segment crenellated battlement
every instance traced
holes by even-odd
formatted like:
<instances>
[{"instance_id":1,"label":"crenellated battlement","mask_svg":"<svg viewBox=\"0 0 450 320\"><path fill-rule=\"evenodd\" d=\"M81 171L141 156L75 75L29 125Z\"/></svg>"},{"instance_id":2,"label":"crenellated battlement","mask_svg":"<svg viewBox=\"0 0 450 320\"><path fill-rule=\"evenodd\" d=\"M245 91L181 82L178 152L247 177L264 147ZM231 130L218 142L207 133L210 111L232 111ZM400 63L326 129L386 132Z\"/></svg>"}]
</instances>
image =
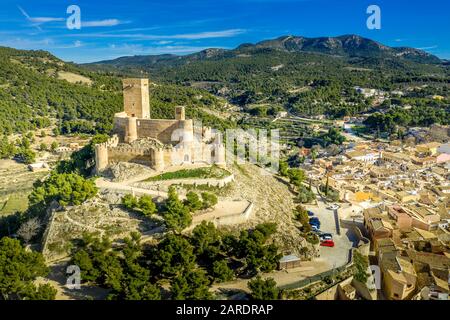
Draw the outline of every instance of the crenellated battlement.
<instances>
[{"instance_id":1,"label":"crenellated battlement","mask_svg":"<svg viewBox=\"0 0 450 320\"><path fill-rule=\"evenodd\" d=\"M142 163L150 166L158 170L162 170L175 164L192 164L198 162L216 163L225 166L225 153L222 149L223 145L219 136L209 127L195 127L193 119L185 119L185 106L175 106L174 111L174 119L151 119L148 95L148 79L123 79L124 99L124 111L116 114L114 118L113 136L105 142L95 146L96 173L99 173L107 168L110 163L123 161Z\"/></svg>"},{"instance_id":2,"label":"crenellated battlement","mask_svg":"<svg viewBox=\"0 0 450 320\"><path fill-rule=\"evenodd\" d=\"M118 145L120 146L112 147L108 147L108 151L111 152L116 152L133 154L148 155L150 155L152 151L152 149L148 147L135 147L128 145Z\"/></svg>"}]
</instances>

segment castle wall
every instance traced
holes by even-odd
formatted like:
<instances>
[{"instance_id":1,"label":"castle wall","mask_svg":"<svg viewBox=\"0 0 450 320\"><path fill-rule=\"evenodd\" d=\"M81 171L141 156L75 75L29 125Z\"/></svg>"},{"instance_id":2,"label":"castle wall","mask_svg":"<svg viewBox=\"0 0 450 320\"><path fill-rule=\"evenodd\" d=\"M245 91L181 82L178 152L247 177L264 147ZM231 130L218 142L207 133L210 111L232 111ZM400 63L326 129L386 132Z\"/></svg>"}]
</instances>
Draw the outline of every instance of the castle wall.
<instances>
[{"instance_id":1,"label":"castle wall","mask_svg":"<svg viewBox=\"0 0 450 320\"><path fill-rule=\"evenodd\" d=\"M170 149L165 149L163 153L162 154L163 162L164 164L168 164L172 163L172 150Z\"/></svg>"},{"instance_id":2,"label":"castle wall","mask_svg":"<svg viewBox=\"0 0 450 320\"><path fill-rule=\"evenodd\" d=\"M149 92L149 84L148 79L123 79L123 87L124 109L125 113L129 116L133 117L149 119L150 117Z\"/></svg>"},{"instance_id":3,"label":"castle wall","mask_svg":"<svg viewBox=\"0 0 450 320\"><path fill-rule=\"evenodd\" d=\"M149 166L153 166L155 162L155 157L154 150L151 149L147 150L139 148L125 147L120 146L118 147L108 147L108 163L124 162L128 162L137 163Z\"/></svg>"},{"instance_id":4,"label":"castle wall","mask_svg":"<svg viewBox=\"0 0 450 320\"><path fill-rule=\"evenodd\" d=\"M119 138L117 135L113 135L112 137L105 142L100 144L95 145L95 173L97 174L101 172L102 170L106 169L109 163L109 154L108 149L111 148L117 147L117 146L119 142Z\"/></svg>"},{"instance_id":5,"label":"castle wall","mask_svg":"<svg viewBox=\"0 0 450 320\"><path fill-rule=\"evenodd\" d=\"M217 144L219 145L215 145L215 157L213 158L213 162L222 167L226 167L226 149L224 145L222 144Z\"/></svg>"},{"instance_id":6,"label":"castle wall","mask_svg":"<svg viewBox=\"0 0 450 320\"><path fill-rule=\"evenodd\" d=\"M113 134L117 134L119 138L120 142L124 142L127 130L128 120L126 117L121 117L118 115L116 115L114 119L114 124L112 132Z\"/></svg>"},{"instance_id":7,"label":"castle wall","mask_svg":"<svg viewBox=\"0 0 450 320\"><path fill-rule=\"evenodd\" d=\"M223 145L215 136L210 128L194 128L194 123L192 119L185 120L185 106L175 106L175 119L150 119L150 113L148 79L123 79L124 112L115 113L113 131L114 136L104 144L95 145L95 151L96 173L102 172L110 163L119 162L134 162L150 166L159 171L174 165L197 163L201 162L210 164L214 163L225 166L225 149ZM153 148L147 149L129 145L130 143L143 138L153 138L167 146L164 148ZM205 144L205 142L211 143L214 137L214 144ZM194 141L200 137L199 141Z\"/></svg>"},{"instance_id":8,"label":"castle wall","mask_svg":"<svg viewBox=\"0 0 450 320\"><path fill-rule=\"evenodd\" d=\"M173 145L178 143L178 141L172 141L172 136L175 130L179 129L184 130L185 122L190 122L191 125L187 124L188 128L192 126L192 120L180 121L176 120L154 119L137 119L137 132L138 138L150 137L151 138L157 139L164 144L171 144Z\"/></svg>"},{"instance_id":9,"label":"castle wall","mask_svg":"<svg viewBox=\"0 0 450 320\"><path fill-rule=\"evenodd\" d=\"M194 139L194 128L193 121L191 120L183 120L179 121L179 128L183 131L182 136L180 140L181 141L192 143Z\"/></svg>"},{"instance_id":10,"label":"castle wall","mask_svg":"<svg viewBox=\"0 0 450 320\"><path fill-rule=\"evenodd\" d=\"M185 107L183 106L178 106L176 107L175 108L175 119L178 120L185 120Z\"/></svg>"},{"instance_id":11,"label":"castle wall","mask_svg":"<svg viewBox=\"0 0 450 320\"><path fill-rule=\"evenodd\" d=\"M95 146L95 173L99 173L103 170L108 166L108 158L109 158L107 146L103 144L102 144Z\"/></svg>"},{"instance_id":12,"label":"castle wall","mask_svg":"<svg viewBox=\"0 0 450 320\"><path fill-rule=\"evenodd\" d=\"M137 140L138 135L137 130L137 118L133 117L128 117L128 120L126 130L125 142L130 143L136 140Z\"/></svg>"},{"instance_id":13,"label":"castle wall","mask_svg":"<svg viewBox=\"0 0 450 320\"><path fill-rule=\"evenodd\" d=\"M160 171L164 170L165 166L165 162L166 163L164 159L164 153L165 153L164 149L157 149L159 150L155 150L155 155L154 168L156 171Z\"/></svg>"}]
</instances>

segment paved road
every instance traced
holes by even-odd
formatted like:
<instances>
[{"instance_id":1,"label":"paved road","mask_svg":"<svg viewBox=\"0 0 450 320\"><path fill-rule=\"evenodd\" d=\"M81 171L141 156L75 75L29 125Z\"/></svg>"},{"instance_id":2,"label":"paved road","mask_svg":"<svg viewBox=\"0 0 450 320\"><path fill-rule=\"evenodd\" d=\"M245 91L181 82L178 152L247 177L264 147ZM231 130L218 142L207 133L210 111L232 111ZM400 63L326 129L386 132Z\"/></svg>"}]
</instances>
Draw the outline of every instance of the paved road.
<instances>
[{"instance_id":1,"label":"paved road","mask_svg":"<svg viewBox=\"0 0 450 320\"><path fill-rule=\"evenodd\" d=\"M316 217L318 217L321 222L321 231L324 232L333 234L333 239L335 246L331 248L329 247L320 247L320 257L318 260L327 262L332 269L346 264L349 258L350 250L354 244L354 236L351 231L339 225L338 218L336 210L328 210L326 205L319 196L318 199L318 206L306 206L307 209L313 212Z\"/></svg>"},{"instance_id":2,"label":"paved road","mask_svg":"<svg viewBox=\"0 0 450 320\"><path fill-rule=\"evenodd\" d=\"M106 190L110 190L123 191L132 193L133 192L136 194L146 194L154 196L159 196L167 198L169 196L166 192L150 190L146 189L133 187L126 184L122 182L115 183L115 182L108 181L102 178L100 178L96 180L96 186L100 189ZM182 198L181 195L180 198Z\"/></svg>"},{"instance_id":3,"label":"paved road","mask_svg":"<svg viewBox=\"0 0 450 320\"><path fill-rule=\"evenodd\" d=\"M346 129L340 133L349 141L361 142L368 141L362 137L358 136L352 129L351 127Z\"/></svg>"}]
</instances>

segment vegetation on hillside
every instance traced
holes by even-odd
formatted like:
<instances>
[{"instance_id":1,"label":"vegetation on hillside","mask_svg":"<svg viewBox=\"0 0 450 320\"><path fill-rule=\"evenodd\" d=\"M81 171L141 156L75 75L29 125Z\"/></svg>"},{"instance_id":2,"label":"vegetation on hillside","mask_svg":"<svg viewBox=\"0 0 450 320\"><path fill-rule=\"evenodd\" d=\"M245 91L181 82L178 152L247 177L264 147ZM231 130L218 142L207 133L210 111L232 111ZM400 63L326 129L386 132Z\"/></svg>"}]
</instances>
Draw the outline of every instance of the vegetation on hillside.
<instances>
[{"instance_id":1,"label":"vegetation on hillside","mask_svg":"<svg viewBox=\"0 0 450 320\"><path fill-rule=\"evenodd\" d=\"M109 133L112 128L113 114L123 109L121 80L117 77L99 74L62 61L45 51L29 51L0 47L0 135L8 135L12 133L25 133L30 130L34 130L49 127L53 122L56 126L55 133L62 134L84 133L86 134ZM203 90L172 85L158 85L151 89L151 99L152 117L157 118L174 118L173 105L187 105L186 113L188 117L195 118L202 121L206 125L221 129L234 126L229 120L221 119L202 110L201 108L218 108L222 104L218 99ZM74 83L59 79L58 74L61 70L81 75L92 80L92 84Z\"/></svg>"},{"instance_id":2,"label":"vegetation on hillside","mask_svg":"<svg viewBox=\"0 0 450 320\"><path fill-rule=\"evenodd\" d=\"M353 87L357 86L387 91L412 89L424 93L423 101L427 106L436 110L443 110L448 116L449 100L448 88L450 69L434 57L418 50L411 49L406 53L398 54L401 49L382 46L370 40L347 35L331 46L326 38L321 38L307 46L308 40L302 40L298 44L293 37L282 38L255 45L244 45L234 50L209 50L179 58L174 56L131 57L90 65L90 69L115 71L121 73L147 73L162 83L180 84L204 88L213 94L225 97L234 103L242 106L253 115L264 116L276 113L281 107L295 114L309 116L324 114L337 118L372 111L374 100L357 93ZM440 95L447 99L441 101L435 101L427 96ZM335 44L342 40L346 44L344 49ZM438 124L442 118L435 119Z\"/></svg>"},{"instance_id":3,"label":"vegetation on hillside","mask_svg":"<svg viewBox=\"0 0 450 320\"><path fill-rule=\"evenodd\" d=\"M174 180L175 179L221 179L231 174L226 170L216 166L212 166L210 167L206 167L191 169L184 169L172 172L167 172L147 179L147 181Z\"/></svg>"},{"instance_id":4,"label":"vegetation on hillside","mask_svg":"<svg viewBox=\"0 0 450 320\"><path fill-rule=\"evenodd\" d=\"M2 237L0 241L0 300L51 300L55 299L56 291L52 286L48 284L37 285L33 282L39 277L47 276L49 270L45 263L42 253L26 250L18 240L6 237Z\"/></svg>"},{"instance_id":5,"label":"vegetation on hillside","mask_svg":"<svg viewBox=\"0 0 450 320\"><path fill-rule=\"evenodd\" d=\"M229 281L240 275L248 274L255 275L258 271L269 272L274 270L279 259L278 249L274 244L268 243L272 235L276 230L276 225L268 223L258 225L255 229L242 231L239 237L217 230L212 223L203 222L195 227L190 235L169 233L157 244L142 246L139 233L132 233L130 237L124 240L125 246L115 246L106 238L101 238L96 235L86 234L79 242L72 255L72 263L81 267L82 282L112 290L109 299L158 300L166 292L174 300L184 299L195 300L213 298L209 287L215 282ZM260 292L262 298L266 298L277 292L272 283L263 284L263 288L258 288L260 283L254 282L254 292ZM259 298L255 293L254 298Z\"/></svg>"}]
</instances>

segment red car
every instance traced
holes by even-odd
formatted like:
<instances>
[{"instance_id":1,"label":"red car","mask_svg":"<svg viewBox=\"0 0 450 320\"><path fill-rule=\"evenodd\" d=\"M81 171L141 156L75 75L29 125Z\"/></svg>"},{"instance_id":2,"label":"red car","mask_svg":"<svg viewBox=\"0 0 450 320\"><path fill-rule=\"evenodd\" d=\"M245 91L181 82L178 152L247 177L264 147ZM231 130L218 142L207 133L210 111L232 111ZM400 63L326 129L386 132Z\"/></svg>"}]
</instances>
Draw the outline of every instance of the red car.
<instances>
[{"instance_id":1,"label":"red car","mask_svg":"<svg viewBox=\"0 0 450 320\"><path fill-rule=\"evenodd\" d=\"M321 242L320 245L323 246L330 247L334 247L334 241L332 240L325 240Z\"/></svg>"}]
</instances>

